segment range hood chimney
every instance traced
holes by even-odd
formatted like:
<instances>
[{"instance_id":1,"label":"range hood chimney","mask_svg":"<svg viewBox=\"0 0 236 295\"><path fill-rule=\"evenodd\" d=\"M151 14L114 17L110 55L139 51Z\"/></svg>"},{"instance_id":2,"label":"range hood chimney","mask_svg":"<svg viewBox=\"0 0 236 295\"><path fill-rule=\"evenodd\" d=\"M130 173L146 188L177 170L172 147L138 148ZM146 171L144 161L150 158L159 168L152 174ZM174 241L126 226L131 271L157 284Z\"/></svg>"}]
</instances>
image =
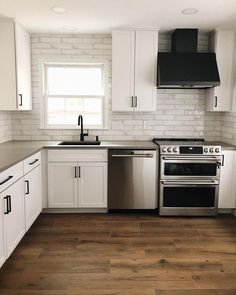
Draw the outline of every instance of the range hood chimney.
<instances>
[{"instance_id":1,"label":"range hood chimney","mask_svg":"<svg viewBox=\"0 0 236 295\"><path fill-rule=\"evenodd\" d=\"M220 80L215 53L197 53L198 33L198 29L176 29L172 36L172 52L158 52L157 75L157 87L166 89L173 88L209 88L221 85L220 84Z\"/></svg>"}]
</instances>

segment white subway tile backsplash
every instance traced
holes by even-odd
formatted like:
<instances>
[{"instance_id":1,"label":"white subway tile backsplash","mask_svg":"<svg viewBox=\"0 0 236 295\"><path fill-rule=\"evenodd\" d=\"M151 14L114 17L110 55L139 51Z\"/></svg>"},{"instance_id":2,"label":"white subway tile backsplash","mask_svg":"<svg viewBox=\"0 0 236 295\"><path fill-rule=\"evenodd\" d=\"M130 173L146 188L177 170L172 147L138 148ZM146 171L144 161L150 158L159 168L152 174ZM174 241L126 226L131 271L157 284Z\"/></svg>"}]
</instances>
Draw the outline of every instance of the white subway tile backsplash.
<instances>
[{"instance_id":1,"label":"white subway tile backsplash","mask_svg":"<svg viewBox=\"0 0 236 295\"><path fill-rule=\"evenodd\" d=\"M223 127L224 138L228 139L232 139L236 142L236 134L232 136L235 125L236 116L230 114L229 118L225 115L205 112L205 91L193 89L170 89L168 90L158 89L157 94L157 111L154 113L133 113L111 112L111 90L112 40L110 34L72 34L68 35L60 34L35 34L31 35L32 69L33 112L15 112L10 114L0 113L0 129L2 136L0 136L0 141L11 139L33 139L58 140L79 139L79 130L51 130L40 129L40 78L39 61L43 59L52 60L88 60L101 59L108 61L108 98L109 112L108 129L102 130L89 130L90 135L99 135L100 139L107 140L149 140L155 136L171 136L175 137L180 136L205 137L210 140L215 139L219 139L221 135L221 117L225 118L223 122ZM160 34L159 41L159 51L169 51L171 47L170 34ZM208 47L208 39L206 34L199 34L199 51L207 51ZM1 126L9 126L5 128L1 129Z\"/></svg>"}]
</instances>

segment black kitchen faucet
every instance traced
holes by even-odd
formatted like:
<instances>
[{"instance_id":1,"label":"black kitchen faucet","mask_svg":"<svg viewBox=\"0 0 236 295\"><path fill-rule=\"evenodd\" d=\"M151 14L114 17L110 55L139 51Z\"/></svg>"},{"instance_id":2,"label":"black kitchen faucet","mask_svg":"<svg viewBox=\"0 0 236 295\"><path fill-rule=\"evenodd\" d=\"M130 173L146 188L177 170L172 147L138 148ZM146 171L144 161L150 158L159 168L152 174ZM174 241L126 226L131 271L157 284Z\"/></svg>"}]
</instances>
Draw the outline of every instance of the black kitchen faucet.
<instances>
[{"instance_id":1,"label":"black kitchen faucet","mask_svg":"<svg viewBox=\"0 0 236 295\"><path fill-rule=\"evenodd\" d=\"M80 139L80 141L84 141L84 136L88 136L88 133L84 133L83 130L83 117L84 116L80 115L78 117L78 126L81 126Z\"/></svg>"}]
</instances>

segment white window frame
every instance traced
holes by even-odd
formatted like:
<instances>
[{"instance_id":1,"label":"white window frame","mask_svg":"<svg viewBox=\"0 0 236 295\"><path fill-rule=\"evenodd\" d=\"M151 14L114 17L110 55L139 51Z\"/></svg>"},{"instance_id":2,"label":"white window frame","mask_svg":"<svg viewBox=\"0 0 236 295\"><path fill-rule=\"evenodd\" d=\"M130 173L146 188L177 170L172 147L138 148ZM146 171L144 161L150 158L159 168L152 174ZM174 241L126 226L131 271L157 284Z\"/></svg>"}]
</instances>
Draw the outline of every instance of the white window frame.
<instances>
[{"instance_id":1,"label":"white window frame","mask_svg":"<svg viewBox=\"0 0 236 295\"><path fill-rule=\"evenodd\" d=\"M66 97L87 98L85 97L94 98L99 97L99 98L103 97L102 110L102 125L88 125L84 124L84 129L107 129L108 125L108 101L107 97L108 89L108 64L106 60L101 61L95 60L90 61L40 61L40 78L41 76L40 83L41 94L40 109L40 129L79 129L77 124L72 125L70 124L48 124L47 119L48 119L47 106L47 99L48 93L46 85L47 81L47 71L48 67L53 66L59 66L63 67L70 66L81 66L79 65L86 66L103 66L103 77L104 95L67 95L69 96L61 95L57 95L54 97ZM49 95L52 97L54 95ZM78 112L78 116L80 115Z\"/></svg>"}]
</instances>

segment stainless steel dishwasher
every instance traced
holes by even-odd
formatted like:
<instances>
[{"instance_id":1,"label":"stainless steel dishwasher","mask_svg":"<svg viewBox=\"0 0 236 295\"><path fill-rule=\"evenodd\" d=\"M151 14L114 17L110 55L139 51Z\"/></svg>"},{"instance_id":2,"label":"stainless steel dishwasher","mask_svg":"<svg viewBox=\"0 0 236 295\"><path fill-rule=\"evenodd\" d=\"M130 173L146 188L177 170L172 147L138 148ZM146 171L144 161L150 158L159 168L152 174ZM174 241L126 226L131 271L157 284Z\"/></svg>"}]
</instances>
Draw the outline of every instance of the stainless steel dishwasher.
<instances>
[{"instance_id":1,"label":"stainless steel dishwasher","mask_svg":"<svg viewBox=\"0 0 236 295\"><path fill-rule=\"evenodd\" d=\"M157 177L156 173L157 169L157 165L156 150L139 150L122 149L118 150L109 150L108 183L108 204L109 210L130 209L155 209L157 206L157 192L156 194Z\"/></svg>"}]
</instances>

